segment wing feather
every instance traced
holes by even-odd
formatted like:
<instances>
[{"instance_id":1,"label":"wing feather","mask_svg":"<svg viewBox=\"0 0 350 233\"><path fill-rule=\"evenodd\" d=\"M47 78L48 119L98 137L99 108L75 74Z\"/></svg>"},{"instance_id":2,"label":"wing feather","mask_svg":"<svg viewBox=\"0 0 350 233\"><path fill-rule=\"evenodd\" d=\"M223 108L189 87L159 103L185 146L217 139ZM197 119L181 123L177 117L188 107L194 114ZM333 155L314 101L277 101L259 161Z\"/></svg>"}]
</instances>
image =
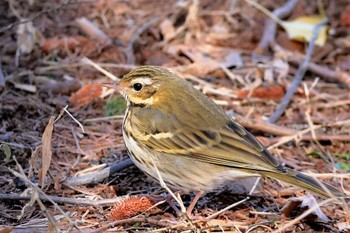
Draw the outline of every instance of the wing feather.
<instances>
[{"instance_id":1,"label":"wing feather","mask_svg":"<svg viewBox=\"0 0 350 233\"><path fill-rule=\"evenodd\" d=\"M152 117L146 116L148 120L144 120L134 121L134 124L147 124L149 125L139 125L130 130L136 140L159 152L174 154L174 156L183 156L201 161L218 165L246 169L266 171L284 171L282 166L257 140L254 136L237 123L231 120L227 124L215 129L201 127L200 129L186 124L186 122L180 122L177 118L161 115L165 113L156 113L158 125L152 119ZM141 131L135 132L135 129L148 129ZM160 119L172 119L167 121L160 121ZM184 128L179 128L180 125Z\"/></svg>"}]
</instances>

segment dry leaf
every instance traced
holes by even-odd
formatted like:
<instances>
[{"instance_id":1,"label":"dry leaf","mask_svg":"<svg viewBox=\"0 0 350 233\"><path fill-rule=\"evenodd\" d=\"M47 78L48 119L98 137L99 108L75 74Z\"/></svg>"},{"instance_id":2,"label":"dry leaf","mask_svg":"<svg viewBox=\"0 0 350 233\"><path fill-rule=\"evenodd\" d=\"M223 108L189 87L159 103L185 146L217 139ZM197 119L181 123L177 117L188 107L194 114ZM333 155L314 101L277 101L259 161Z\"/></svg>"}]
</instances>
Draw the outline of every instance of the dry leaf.
<instances>
[{"instance_id":1,"label":"dry leaf","mask_svg":"<svg viewBox=\"0 0 350 233\"><path fill-rule=\"evenodd\" d=\"M190 74L198 77L202 77L215 70L220 68L220 64L219 63L214 61L215 60L208 59L208 61L198 62L190 64L185 66L179 67L177 67L177 70L181 73L186 74Z\"/></svg>"},{"instance_id":2,"label":"dry leaf","mask_svg":"<svg viewBox=\"0 0 350 233\"><path fill-rule=\"evenodd\" d=\"M14 228L14 226L10 226L6 227L2 229L0 229L0 233L10 233Z\"/></svg>"},{"instance_id":3,"label":"dry leaf","mask_svg":"<svg viewBox=\"0 0 350 233\"><path fill-rule=\"evenodd\" d=\"M42 46L41 46L44 51L44 52L48 53L52 51L57 49L60 50L66 50L73 51L77 47L83 44L87 43L88 39L82 36L75 36L73 37L65 37L61 38L55 37L45 40L42 44Z\"/></svg>"},{"instance_id":4,"label":"dry leaf","mask_svg":"<svg viewBox=\"0 0 350 233\"><path fill-rule=\"evenodd\" d=\"M43 38L42 34L34 27L32 21L28 21L28 22L20 24L19 25L17 31L17 45L20 52L25 54L30 53L33 49L35 44L38 43L40 44L42 42Z\"/></svg>"},{"instance_id":5,"label":"dry leaf","mask_svg":"<svg viewBox=\"0 0 350 233\"><path fill-rule=\"evenodd\" d=\"M316 25L324 19L320 16L304 16L300 17L295 19L295 20L287 22L283 21L282 25L288 34L289 38L295 40L305 42L305 41L310 42L311 39L313 34L313 30ZM327 37L327 28L326 26L322 26L319 32L318 37L315 42L317 45L322 46L325 44Z\"/></svg>"},{"instance_id":6,"label":"dry leaf","mask_svg":"<svg viewBox=\"0 0 350 233\"><path fill-rule=\"evenodd\" d=\"M318 205L318 204L314 196L310 194L307 194L307 195L300 197L294 198L302 201L301 206L302 207L307 207L308 209L313 208L315 207L313 206L317 206L317 207L313 213L319 218L323 221L325 222L329 222L330 220L322 211Z\"/></svg>"},{"instance_id":7,"label":"dry leaf","mask_svg":"<svg viewBox=\"0 0 350 233\"><path fill-rule=\"evenodd\" d=\"M267 87L261 86L256 88L252 90L241 90L237 92L237 96L242 97L248 97L246 96L264 99L268 99L279 100L284 96L285 92L284 86L276 85L275 86Z\"/></svg>"},{"instance_id":8,"label":"dry leaf","mask_svg":"<svg viewBox=\"0 0 350 233\"><path fill-rule=\"evenodd\" d=\"M340 24L343 26L349 27L350 25L350 5L348 5L344 11L342 13L340 17Z\"/></svg>"},{"instance_id":9,"label":"dry leaf","mask_svg":"<svg viewBox=\"0 0 350 233\"><path fill-rule=\"evenodd\" d=\"M97 98L99 98L102 93L102 85L97 83L98 84L94 83L95 84L90 84L83 87L78 91L70 97L70 103L75 107L79 107L88 103Z\"/></svg>"},{"instance_id":10,"label":"dry leaf","mask_svg":"<svg viewBox=\"0 0 350 233\"><path fill-rule=\"evenodd\" d=\"M39 176L39 182L41 183L41 187L43 188L46 175L50 165L52 156L52 151L51 144L52 134L54 123L54 119L55 119L52 115L47 126L46 127L42 137L42 165L41 172Z\"/></svg>"},{"instance_id":11,"label":"dry leaf","mask_svg":"<svg viewBox=\"0 0 350 233\"><path fill-rule=\"evenodd\" d=\"M305 196L291 198L289 203L285 206L283 207L282 212L283 213L286 215L287 215L293 210L297 207L299 206L302 208L306 208L308 209L315 208L315 209L312 213L318 217L320 219L325 222L329 222L330 220L322 211L318 205L318 204L314 196L310 194L306 194L308 195L303 195ZM317 208L314 207L317 206Z\"/></svg>"}]
</instances>

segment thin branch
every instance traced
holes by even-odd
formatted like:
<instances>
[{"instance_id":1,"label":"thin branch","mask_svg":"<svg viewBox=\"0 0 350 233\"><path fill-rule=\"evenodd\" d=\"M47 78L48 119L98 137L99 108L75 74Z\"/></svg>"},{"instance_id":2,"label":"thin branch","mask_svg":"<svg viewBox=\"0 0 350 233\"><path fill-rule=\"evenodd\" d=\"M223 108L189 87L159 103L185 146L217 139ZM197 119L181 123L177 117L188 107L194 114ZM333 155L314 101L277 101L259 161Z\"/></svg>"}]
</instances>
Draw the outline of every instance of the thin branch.
<instances>
[{"instance_id":1,"label":"thin branch","mask_svg":"<svg viewBox=\"0 0 350 233\"><path fill-rule=\"evenodd\" d=\"M77 123L82 130L83 134L85 132L84 129L83 125L67 110L68 106L68 105L64 107L63 110Z\"/></svg>"},{"instance_id":2,"label":"thin branch","mask_svg":"<svg viewBox=\"0 0 350 233\"><path fill-rule=\"evenodd\" d=\"M322 26L324 26L328 21L327 17L326 19L325 17L322 21L317 24L316 25L313 30L313 34L309 44L305 58L303 62L296 73L291 85L288 89L280 104L279 105L276 110L268 120L269 123L274 123L281 117L289 103L291 99L295 93L306 72L309 63L314 49L316 40L318 36L320 30Z\"/></svg>"},{"instance_id":3,"label":"thin branch","mask_svg":"<svg viewBox=\"0 0 350 233\"><path fill-rule=\"evenodd\" d=\"M128 196L122 196L115 198L99 200L92 200L84 198L75 198L63 197L48 195L39 195L39 199L42 201L49 202L63 203L67 204L82 205L93 206L95 207L107 205L111 205L117 202L121 201L127 197ZM11 193L13 194L0 194L0 200L31 200L31 194L25 195Z\"/></svg>"},{"instance_id":4,"label":"thin branch","mask_svg":"<svg viewBox=\"0 0 350 233\"><path fill-rule=\"evenodd\" d=\"M245 2L246 2L260 11L266 15L280 25L284 24L283 23L276 14L272 14L271 12L261 5L256 1L252 0L245 0ZM289 3L290 3L289 1L286 5Z\"/></svg>"},{"instance_id":5,"label":"thin branch","mask_svg":"<svg viewBox=\"0 0 350 233\"><path fill-rule=\"evenodd\" d=\"M135 60L134 51L133 52L134 45L137 40L146 30L160 21L160 17L156 17L146 22L140 27L139 27L133 35L129 42L127 47L126 47L125 51L127 58L127 63L130 64L135 64Z\"/></svg>"},{"instance_id":6,"label":"thin branch","mask_svg":"<svg viewBox=\"0 0 350 233\"><path fill-rule=\"evenodd\" d=\"M155 225L166 227L170 226L173 223L169 222L168 223L162 220L158 220L148 217L134 217L132 218L120 220L117 220L106 225L96 230L92 231L89 232L92 233L100 233L104 232L108 229L116 226L129 223L129 224L141 222L145 223L149 223Z\"/></svg>"},{"instance_id":7,"label":"thin branch","mask_svg":"<svg viewBox=\"0 0 350 233\"><path fill-rule=\"evenodd\" d=\"M292 140L296 140L297 139L302 138L302 135L311 133L310 132L310 131L322 128L323 127L327 127L345 125L350 124L350 119L346 119L348 120L341 121L337 121L337 122L322 126L323 125L314 125L311 129L310 127L303 130L297 132L296 134L289 136L282 137L278 142L273 145L269 146L268 149L270 149L275 148ZM326 134L325 138L326 136L325 140L330 140L330 137L333 136L339 136L337 135L331 135L327 136ZM346 141L349 141L350 139L350 138L347 134L343 139ZM312 136L310 134L309 136L310 140L314 140ZM318 135L317 139L320 140L320 135Z\"/></svg>"},{"instance_id":8,"label":"thin branch","mask_svg":"<svg viewBox=\"0 0 350 233\"><path fill-rule=\"evenodd\" d=\"M99 71L114 81L118 81L120 79L114 75L101 67L101 66L96 63L95 63L86 57L83 57L81 61L85 64L87 64L92 66Z\"/></svg>"},{"instance_id":9,"label":"thin branch","mask_svg":"<svg viewBox=\"0 0 350 233\"><path fill-rule=\"evenodd\" d=\"M5 87L5 78L3 72L1 62L1 58L0 61L0 92L2 92L2 91Z\"/></svg>"},{"instance_id":10,"label":"thin branch","mask_svg":"<svg viewBox=\"0 0 350 233\"><path fill-rule=\"evenodd\" d=\"M116 163L111 166L99 171L90 173L89 174L70 178L64 183L71 186L81 185L84 185L93 183L97 183L110 176L132 165L133 165L133 163L130 158Z\"/></svg>"},{"instance_id":11,"label":"thin branch","mask_svg":"<svg viewBox=\"0 0 350 233\"><path fill-rule=\"evenodd\" d=\"M347 87L348 88L350 88L350 76L348 72L346 72L339 70L332 70L328 68L311 62L307 65L307 69L311 72L315 74L324 80L330 82L336 82L341 84ZM287 57L288 62L292 63L293 64L299 65L301 64L303 59L300 55L294 54L292 55Z\"/></svg>"},{"instance_id":12,"label":"thin branch","mask_svg":"<svg viewBox=\"0 0 350 233\"><path fill-rule=\"evenodd\" d=\"M289 135L290 137L288 141L295 139L307 141L313 140L313 136L309 133L311 129L307 128L306 131L300 131L286 127L277 125L262 121L257 121L253 119L249 119L239 115L234 114L233 119L246 128L256 130L270 134L280 136L286 136L285 139L287 139ZM350 141L350 136L345 134L343 135L340 134L336 135L331 135L322 133L317 135L317 140L322 141L326 140L335 141ZM276 137L274 138L269 138L269 140L272 144L282 139L281 138ZM327 125L318 126L314 129L318 129L322 127L332 127L332 125ZM347 122L343 122L343 124L347 124ZM227 115L232 115L231 113Z\"/></svg>"},{"instance_id":13,"label":"thin branch","mask_svg":"<svg viewBox=\"0 0 350 233\"><path fill-rule=\"evenodd\" d=\"M46 200L50 202L51 202L60 213L66 218L68 222L74 226L79 232L83 232L81 230L75 222L68 216L66 212L64 212L62 208L55 202L40 188L39 188L37 184L35 184L29 180L26 176L21 174L10 168L8 168L12 174L25 181L28 185L29 186L36 190L38 193L48 199ZM16 159L14 156L14 160L16 161ZM17 161L16 163L18 164ZM21 173L23 173L22 171Z\"/></svg>"},{"instance_id":14,"label":"thin branch","mask_svg":"<svg viewBox=\"0 0 350 233\"><path fill-rule=\"evenodd\" d=\"M262 121L257 121L253 119L246 118L242 116L235 114L233 117L234 120L246 128L257 130L267 133L280 136L287 136L292 135L297 133L299 131L283 126L281 126Z\"/></svg>"},{"instance_id":15,"label":"thin branch","mask_svg":"<svg viewBox=\"0 0 350 233\"><path fill-rule=\"evenodd\" d=\"M256 49L257 52L262 54L268 47L272 41L276 40L275 39L277 28L277 23L272 19L267 19L265 23L264 32L262 38L259 43ZM297 4L298 0L289 0L288 2L281 7L276 9L273 11L273 15L277 17L278 18L284 18L288 16L293 10Z\"/></svg>"}]
</instances>

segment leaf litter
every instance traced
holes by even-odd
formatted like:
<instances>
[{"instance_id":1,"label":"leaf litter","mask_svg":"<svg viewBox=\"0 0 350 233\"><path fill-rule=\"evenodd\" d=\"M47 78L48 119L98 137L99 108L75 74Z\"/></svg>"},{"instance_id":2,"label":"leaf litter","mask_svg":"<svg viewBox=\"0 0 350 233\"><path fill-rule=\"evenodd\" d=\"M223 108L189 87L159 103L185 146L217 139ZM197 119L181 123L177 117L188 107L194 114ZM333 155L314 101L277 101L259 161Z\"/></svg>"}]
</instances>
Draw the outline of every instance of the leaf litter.
<instances>
[{"instance_id":1,"label":"leaf litter","mask_svg":"<svg viewBox=\"0 0 350 233\"><path fill-rule=\"evenodd\" d=\"M25 181L13 175L8 169L16 169L16 165L11 156L15 157L30 180L37 184L46 183L40 186L46 194L51 196L99 200L130 195L127 206L138 206L133 213L120 202L117 210L111 210L113 205L89 206L62 202L58 204L81 229L98 230L106 226L123 231L142 231L162 230L170 232L198 229L205 231L270 232L280 229L306 210L296 206L289 216L280 215L282 209L291 200L311 200L300 189L282 184L274 180L264 179L261 186L251 199L205 223L198 221L191 224L181 220L167 204L161 204L156 212L147 211L151 204L143 195L168 194L133 165L97 183L70 187L64 182L82 171L105 164L110 165L128 158L121 135L121 118L108 119L107 115L115 113L121 115L125 107L114 100L118 94L106 93L101 87L101 83L111 81L90 66L82 63L81 58L87 57L120 78L133 67L144 64L165 66L187 79L212 98L227 111L232 111L250 121L265 122L274 111L279 101L285 94L300 63L296 60L304 55L303 49L292 50L285 43L275 44L270 51L262 55L262 62L254 63L255 50L263 33L266 16L243 1L158 1L150 0L126 1L98 0L94 2L78 1L34 1L25 8L20 3L26 1L12 1L12 9L5 3L0 9L4 19L1 29L15 22L17 13L30 21L0 32L1 68L6 84L0 95L0 155L0 184L2 188L0 194L0 229L11 232L18 232L29 224L40 221L42 230L52 230L58 227L65 231L73 228L49 202L43 202L56 221L51 222L41 212L43 207L36 203L28 207L29 199L11 199L11 194L20 194L28 188ZM350 188L350 176L347 169L349 160L345 155L350 153L350 124L346 123L350 116L349 91L346 87L349 69L346 65L349 51L347 14L349 6L347 1L343 0L336 3L324 1L326 15L329 19L330 31L325 46L315 48L315 66L310 67L286 111L276 124L297 132L305 130L314 131L314 136L323 135L318 144L313 137L294 136L288 140L279 134L272 134L250 124L250 129L267 147L279 142L271 151L290 167L316 175L322 173L319 179L346 190ZM317 222L306 218L288 227L289 232L297 231L310 232L321 230L325 232L345 232L349 227L349 199L340 205L331 202L318 208L319 217ZM222 189L205 195L200 200L194 211L196 217L206 217L245 197L244 188L234 183ZM299 1L289 21L320 14L317 2ZM69 113L84 126L84 133L74 119L65 114L54 125L49 116L56 116L69 104ZM270 0L265 0L258 3L270 10L278 8L283 4ZM182 198L186 206L190 203L193 194L187 194ZM109 224L113 213L121 223ZM26 230L34 232L40 228L34 224ZM306 48L308 43L294 42L300 48ZM286 33L279 27L276 38ZM340 80L332 79L339 71L342 75ZM325 216L331 219L326 225L321 223ZM4 199L1 194L10 194L10 199ZM304 85L311 90L306 94ZM137 215L137 219L133 222L132 215ZM39 161L41 149L43 161ZM315 78L321 79L314 85ZM154 24L146 24L153 19ZM312 125L319 127L311 130Z\"/></svg>"}]
</instances>

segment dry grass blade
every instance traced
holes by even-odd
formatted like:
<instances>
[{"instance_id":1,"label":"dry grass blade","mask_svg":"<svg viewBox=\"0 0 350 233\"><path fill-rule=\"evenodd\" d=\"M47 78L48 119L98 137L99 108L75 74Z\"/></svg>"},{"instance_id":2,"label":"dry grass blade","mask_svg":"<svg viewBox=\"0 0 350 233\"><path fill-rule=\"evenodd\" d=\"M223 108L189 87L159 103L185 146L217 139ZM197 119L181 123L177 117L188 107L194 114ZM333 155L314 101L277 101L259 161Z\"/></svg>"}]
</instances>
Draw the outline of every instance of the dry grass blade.
<instances>
[{"instance_id":1,"label":"dry grass blade","mask_svg":"<svg viewBox=\"0 0 350 233\"><path fill-rule=\"evenodd\" d=\"M159 181L161 186L168 191L174 200L180 205L181 211L182 213L186 213L186 207L185 207L183 202L179 194L177 197L173 191L167 186L163 179L161 174L158 169L155 163L152 161L153 164L157 174L158 178Z\"/></svg>"},{"instance_id":2,"label":"dry grass blade","mask_svg":"<svg viewBox=\"0 0 350 233\"><path fill-rule=\"evenodd\" d=\"M44 187L45 182L45 178L48 171L51 163L52 153L51 143L52 135L53 128L55 119L52 115L47 126L46 127L42 137L42 166L41 171L39 176L39 180L41 184L41 187Z\"/></svg>"},{"instance_id":3,"label":"dry grass blade","mask_svg":"<svg viewBox=\"0 0 350 233\"><path fill-rule=\"evenodd\" d=\"M88 19L84 17L83 17L76 19L77 24L78 24L82 31L90 37L94 39L97 39L101 41L105 42L109 40L108 36L99 28L92 22Z\"/></svg>"},{"instance_id":4,"label":"dry grass blade","mask_svg":"<svg viewBox=\"0 0 350 233\"><path fill-rule=\"evenodd\" d=\"M120 79L114 75L101 67L101 66L95 63L89 59L85 57L80 60L84 63L92 66L99 71L105 75L110 78L114 81L118 81Z\"/></svg>"},{"instance_id":5,"label":"dry grass blade","mask_svg":"<svg viewBox=\"0 0 350 233\"><path fill-rule=\"evenodd\" d=\"M348 120L339 121L326 125L314 125L313 127L309 127L294 134L295 135L286 136L282 137L278 142L268 147L269 150L276 148L290 141L299 139L301 136L306 134L312 131L313 130L319 129L323 127L341 126L344 125L350 124L350 119L346 119Z\"/></svg>"},{"instance_id":6,"label":"dry grass blade","mask_svg":"<svg viewBox=\"0 0 350 233\"><path fill-rule=\"evenodd\" d=\"M69 105L65 106L66 107L62 109L77 123L82 130L83 134L85 131L83 125L67 110L68 106Z\"/></svg>"}]
</instances>

